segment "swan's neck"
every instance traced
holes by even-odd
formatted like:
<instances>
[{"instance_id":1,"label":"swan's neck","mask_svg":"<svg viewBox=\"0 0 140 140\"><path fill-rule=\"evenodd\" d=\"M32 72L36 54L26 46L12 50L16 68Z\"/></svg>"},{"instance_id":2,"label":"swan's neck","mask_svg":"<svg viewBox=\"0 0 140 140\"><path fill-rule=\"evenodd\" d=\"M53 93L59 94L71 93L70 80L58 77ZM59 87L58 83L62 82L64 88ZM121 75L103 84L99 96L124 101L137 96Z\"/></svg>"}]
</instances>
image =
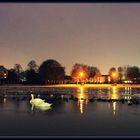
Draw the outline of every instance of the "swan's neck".
<instances>
[{"instance_id":1,"label":"swan's neck","mask_svg":"<svg viewBox=\"0 0 140 140\"><path fill-rule=\"evenodd\" d=\"M34 100L34 96L35 95L31 94L32 100Z\"/></svg>"}]
</instances>

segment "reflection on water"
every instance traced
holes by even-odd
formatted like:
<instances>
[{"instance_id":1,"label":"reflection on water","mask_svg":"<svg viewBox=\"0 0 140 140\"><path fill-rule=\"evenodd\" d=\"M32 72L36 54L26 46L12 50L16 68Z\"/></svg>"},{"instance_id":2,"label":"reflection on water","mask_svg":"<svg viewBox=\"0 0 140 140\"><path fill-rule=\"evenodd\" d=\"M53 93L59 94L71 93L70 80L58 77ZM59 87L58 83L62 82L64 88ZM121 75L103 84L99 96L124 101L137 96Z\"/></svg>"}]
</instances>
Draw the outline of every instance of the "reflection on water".
<instances>
[{"instance_id":1,"label":"reflection on water","mask_svg":"<svg viewBox=\"0 0 140 140\"><path fill-rule=\"evenodd\" d=\"M3 102L5 105L6 101L6 97L3 98Z\"/></svg>"},{"instance_id":2,"label":"reflection on water","mask_svg":"<svg viewBox=\"0 0 140 140\"><path fill-rule=\"evenodd\" d=\"M52 109L49 112L47 107L46 110L40 111L41 110L30 104L30 99L27 98L23 100L21 97L17 101L17 97L14 98L8 94L6 97L1 95L0 100L0 123L2 127L0 127L0 136L8 136L15 135L25 136L23 135L32 136L84 136L115 136L119 135L124 136L136 135L139 136L140 132L139 133L140 127L139 121L140 115L140 105L135 105L129 106L126 102L122 104L122 103L116 100L109 100L112 99L118 99L128 97L128 95L131 96L135 93L138 94L140 93L140 89L128 88L123 88L121 89L114 86L110 88L93 88L89 90L83 86L79 86L77 92L70 90L71 94L67 94L67 89L65 94L61 92L57 94L54 92L49 93L49 95L45 94L40 94L39 98L44 99L46 102L53 103ZM102 97L106 100L96 100ZM92 103L90 99L95 99ZM71 98L71 95L72 95L76 98Z\"/></svg>"},{"instance_id":3,"label":"reflection on water","mask_svg":"<svg viewBox=\"0 0 140 140\"><path fill-rule=\"evenodd\" d=\"M74 101L78 101L77 104L81 114L83 114L87 108L89 102L92 102L91 98L99 99L103 99L108 100L113 99L113 101L109 101L108 103L110 107L110 108L113 112L114 116L116 113L116 109L118 109L118 99L125 99L130 100L132 97L133 99L134 93L137 94L139 94L140 93L140 89L134 88L129 87L119 88L116 86L114 86L106 88L99 88L101 87L95 88L90 88L92 89L87 88L86 89L84 85L80 85L82 86L78 86L76 92L73 90L65 89L66 93L68 92L70 94L64 94L60 92L60 95L58 92L59 97L57 98L56 98L55 89L53 94L53 92L51 92L49 96L43 95L37 93L36 96L39 96L37 97L41 98L44 96L47 100L48 101L50 101L50 103L54 102L55 103L58 98L62 106L62 101L69 101L69 97L67 96L71 95L75 97ZM33 105L32 105L28 108L32 110L33 110L36 108L41 110L44 111L51 109L50 107L36 107ZM7 96L5 96L2 98L3 106L5 106L9 100L10 97L7 93ZM16 105L16 107L18 107L20 106L20 102L15 100L14 105ZM61 87L61 89L57 89L59 92L59 90L61 91L62 89ZM22 100L22 98L20 99L19 97L19 100ZM49 100L47 98L49 97L50 98ZM92 104L93 106L95 105L93 104ZM56 105L55 106L56 108Z\"/></svg>"},{"instance_id":4,"label":"reflection on water","mask_svg":"<svg viewBox=\"0 0 140 140\"><path fill-rule=\"evenodd\" d=\"M91 91L92 95L94 95L95 98L108 99L110 99L117 100L122 98L127 99L131 99L131 93L130 95L131 88L129 88L125 89L125 91L121 96L120 91L120 89L116 87L118 86L113 86L109 88L104 89L102 88L91 89L89 93L88 91L89 90L83 87L85 86L80 86L77 91L77 93L74 93L74 97L75 95L78 99L78 106L82 115L84 113L84 109L87 104L88 104L88 101L90 94ZM110 106L112 109L114 115L116 114L117 102L118 101L115 101L108 103L112 106ZM126 93L127 91L127 95Z\"/></svg>"},{"instance_id":5,"label":"reflection on water","mask_svg":"<svg viewBox=\"0 0 140 140\"><path fill-rule=\"evenodd\" d=\"M115 86L111 86L113 87L108 88L108 91L104 92L101 93L101 96L105 98L110 99L116 100L120 99L119 89ZM115 101L107 103L109 104L109 110L110 108L113 112L114 117L116 114L117 102Z\"/></svg>"},{"instance_id":6,"label":"reflection on water","mask_svg":"<svg viewBox=\"0 0 140 140\"><path fill-rule=\"evenodd\" d=\"M116 111L116 102L113 102L113 115L115 115Z\"/></svg>"},{"instance_id":7,"label":"reflection on water","mask_svg":"<svg viewBox=\"0 0 140 140\"><path fill-rule=\"evenodd\" d=\"M124 94L131 94L131 87L125 87L125 91Z\"/></svg>"},{"instance_id":8,"label":"reflection on water","mask_svg":"<svg viewBox=\"0 0 140 140\"><path fill-rule=\"evenodd\" d=\"M132 98L131 92L131 88L129 87L123 89L123 91L122 95L121 92L122 89L118 88L117 86L113 86L108 88L101 88L91 89L89 93L88 89L84 88L84 86L80 86L77 91L77 93L74 93L74 97L75 95L78 99L78 106L80 110L81 114L83 114L85 110L84 110L86 105L88 104L89 98L90 95L92 94L95 98L108 99L112 99L115 101L109 102L111 108L113 112L113 115L116 115L117 103L118 102L114 100L118 100L123 98L124 99L128 99L128 100ZM91 91L91 94L90 93Z\"/></svg>"},{"instance_id":9,"label":"reflection on water","mask_svg":"<svg viewBox=\"0 0 140 140\"><path fill-rule=\"evenodd\" d=\"M84 105L87 105L88 103L88 95L85 88L82 86L78 89L78 93L77 91L76 96L78 99L78 104L81 114L83 114L84 110Z\"/></svg>"},{"instance_id":10,"label":"reflection on water","mask_svg":"<svg viewBox=\"0 0 140 140\"><path fill-rule=\"evenodd\" d=\"M124 96L124 99L129 99L129 101L132 97L130 96L132 96L132 92L131 87L125 87L124 92L125 93L121 96Z\"/></svg>"},{"instance_id":11,"label":"reflection on water","mask_svg":"<svg viewBox=\"0 0 140 140\"><path fill-rule=\"evenodd\" d=\"M111 91L110 96L111 99L119 99L120 97L118 92L118 88L115 86L113 86L110 91Z\"/></svg>"}]
</instances>

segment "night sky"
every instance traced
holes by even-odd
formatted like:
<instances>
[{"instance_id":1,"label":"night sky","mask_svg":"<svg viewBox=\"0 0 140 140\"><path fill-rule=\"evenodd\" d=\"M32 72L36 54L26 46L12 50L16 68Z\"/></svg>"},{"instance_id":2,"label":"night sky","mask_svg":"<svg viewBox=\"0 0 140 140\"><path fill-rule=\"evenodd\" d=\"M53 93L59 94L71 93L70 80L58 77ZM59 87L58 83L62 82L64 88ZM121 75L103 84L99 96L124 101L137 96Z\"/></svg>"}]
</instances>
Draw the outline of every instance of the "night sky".
<instances>
[{"instance_id":1,"label":"night sky","mask_svg":"<svg viewBox=\"0 0 140 140\"><path fill-rule=\"evenodd\" d=\"M17 63L21 64L24 69L26 68L29 61L34 59L39 66L44 60L51 59L55 59L63 65L66 69L66 73L69 74L71 70L74 63L81 63L86 64L92 66L97 66L100 70L102 74L107 74L110 67L114 66L115 67L126 65L128 64L133 66L135 65L140 67L140 3L134 4L128 4L110 3L74 4L68 4L60 3L56 4L42 3L29 3L31 4L23 3L25 4L14 3L8 4L0 3L0 65L3 65L7 68L11 68Z\"/></svg>"}]
</instances>

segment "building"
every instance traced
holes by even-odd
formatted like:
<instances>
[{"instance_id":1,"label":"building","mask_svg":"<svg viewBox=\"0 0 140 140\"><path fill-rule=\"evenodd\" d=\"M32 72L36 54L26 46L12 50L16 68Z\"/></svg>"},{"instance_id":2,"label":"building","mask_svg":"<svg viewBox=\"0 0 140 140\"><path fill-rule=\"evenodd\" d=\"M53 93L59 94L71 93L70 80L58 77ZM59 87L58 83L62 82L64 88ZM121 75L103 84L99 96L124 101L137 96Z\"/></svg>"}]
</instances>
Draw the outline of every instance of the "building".
<instances>
[{"instance_id":1,"label":"building","mask_svg":"<svg viewBox=\"0 0 140 140\"><path fill-rule=\"evenodd\" d=\"M93 78L93 82L96 83L110 83L110 76L108 75L98 75L100 76L96 76Z\"/></svg>"},{"instance_id":2,"label":"building","mask_svg":"<svg viewBox=\"0 0 140 140\"><path fill-rule=\"evenodd\" d=\"M8 71L4 66L0 65L0 79L6 79L8 76Z\"/></svg>"}]
</instances>

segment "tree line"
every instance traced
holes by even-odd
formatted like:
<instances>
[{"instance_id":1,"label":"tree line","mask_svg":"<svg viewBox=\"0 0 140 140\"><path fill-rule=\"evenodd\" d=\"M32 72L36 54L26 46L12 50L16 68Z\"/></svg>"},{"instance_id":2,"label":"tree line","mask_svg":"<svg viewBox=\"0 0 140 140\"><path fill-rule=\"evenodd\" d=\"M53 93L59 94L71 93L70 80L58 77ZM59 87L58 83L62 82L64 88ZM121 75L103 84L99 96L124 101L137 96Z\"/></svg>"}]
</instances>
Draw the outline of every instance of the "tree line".
<instances>
[{"instance_id":1,"label":"tree line","mask_svg":"<svg viewBox=\"0 0 140 140\"><path fill-rule=\"evenodd\" d=\"M140 68L137 66L132 66L129 65L125 66L121 66L117 68L113 67L110 68L107 75L110 80L107 80L104 82L109 83L140 83ZM101 73L99 69L99 68L91 66L81 64L77 64L77 63L73 66L72 70L71 75L73 79L75 82L78 81L89 81L91 79L95 79L99 77L102 77ZM81 71L84 74L80 75Z\"/></svg>"},{"instance_id":2,"label":"tree line","mask_svg":"<svg viewBox=\"0 0 140 140\"><path fill-rule=\"evenodd\" d=\"M38 66L35 60L31 60L27 65L27 66L26 70L23 70L22 66L19 64L15 64L13 68L9 69L8 70L8 75L7 79L3 79L4 81L4 83L19 84L37 85L48 84L57 84L61 83L68 78L70 82L76 83L77 82L88 82L92 79L95 79L102 76L100 71L98 67L93 66L89 66L84 64L75 63L72 68L70 76L67 76L65 71L65 67L63 66L57 61L53 59L48 59L41 63L43 64L39 65ZM110 81L106 81L108 82L115 83L122 83L125 81L131 81L134 83L140 83L139 76L140 78L140 70L138 66L132 66L126 65L128 66L121 66L117 68L113 67L110 68L107 75L110 76Z\"/></svg>"},{"instance_id":3,"label":"tree line","mask_svg":"<svg viewBox=\"0 0 140 140\"><path fill-rule=\"evenodd\" d=\"M36 85L49 84L53 81L56 83L57 80L63 80L65 75L65 69L60 63L55 60L51 59L50 59L45 61L39 66L38 66L35 60L31 60L27 65L26 71L25 69L24 71L22 67L20 64L16 64L13 66L15 67L8 70L8 77L9 78L5 79L5 83L7 81L8 83L15 84L15 83L22 84Z\"/></svg>"}]
</instances>

